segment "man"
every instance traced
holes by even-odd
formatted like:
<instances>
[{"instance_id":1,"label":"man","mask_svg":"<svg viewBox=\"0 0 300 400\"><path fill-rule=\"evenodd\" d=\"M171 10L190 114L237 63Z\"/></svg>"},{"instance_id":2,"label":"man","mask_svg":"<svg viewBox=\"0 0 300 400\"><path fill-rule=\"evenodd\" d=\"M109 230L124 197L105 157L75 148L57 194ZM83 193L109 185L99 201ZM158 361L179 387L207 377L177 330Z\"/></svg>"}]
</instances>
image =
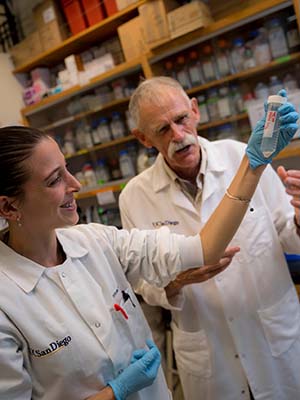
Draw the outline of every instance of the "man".
<instances>
[{"instance_id":1,"label":"man","mask_svg":"<svg viewBox=\"0 0 300 400\"><path fill-rule=\"evenodd\" d=\"M294 212L280 180L272 168L268 166L251 201L246 216L230 245L242 248L225 271L204 282L195 284L179 278L165 290L156 290L143 282L138 290L149 304L160 305L172 311L173 344L178 368L186 400L225 400L250 399L250 395L257 400L294 400L300 397L299 367L300 363L300 312L298 298L285 261L284 253L298 253L300 248L300 220L294 219ZM245 146L237 141L227 140L212 142L197 137L197 127L200 117L196 99L189 99L177 82L169 78L157 77L143 82L132 96L129 109L137 127L132 133L147 147L154 147L160 152L154 165L130 181L120 196L120 207L124 228L155 228L165 224L175 233L194 234L204 224L221 199L245 152ZM299 212L300 174L296 171L290 173L282 169L280 174L293 198L293 205Z\"/></svg>"}]
</instances>

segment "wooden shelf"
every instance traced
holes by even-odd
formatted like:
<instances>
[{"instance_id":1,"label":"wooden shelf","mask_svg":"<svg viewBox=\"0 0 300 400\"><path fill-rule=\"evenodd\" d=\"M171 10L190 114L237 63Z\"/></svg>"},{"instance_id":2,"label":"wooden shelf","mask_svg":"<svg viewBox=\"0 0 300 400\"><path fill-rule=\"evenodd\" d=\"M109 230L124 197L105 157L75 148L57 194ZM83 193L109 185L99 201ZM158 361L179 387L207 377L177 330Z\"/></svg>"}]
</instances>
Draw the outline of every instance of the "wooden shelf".
<instances>
[{"instance_id":1,"label":"wooden shelf","mask_svg":"<svg viewBox=\"0 0 300 400\"><path fill-rule=\"evenodd\" d=\"M14 73L28 72L32 69L39 66L45 66L50 67L56 65L69 55L79 53L89 47L97 41L101 40L115 33L118 26L121 24L138 15L138 7L149 0L140 0L121 11L104 20L69 38L61 43L60 45L40 54L14 70Z\"/></svg>"},{"instance_id":2,"label":"wooden shelf","mask_svg":"<svg viewBox=\"0 0 300 400\"><path fill-rule=\"evenodd\" d=\"M48 97L35 104L26 107L21 110L23 116L27 117L38 112L68 99L102 84L110 80L119 76L123 76L126 74L141 68L141 60L138 58L133 60L120 64L110 70L91 79L89 83L81 86L80 85L76 85L69 89L57 94Z\"/></svg>"},{"instance_id":3,"label":"wooden shelf","mask_svg":"<svg viewBox=\"0 0 300 400\"><path fill-rule=\"evenodd\" d=\"M276 160L293 157L298 157L300 158L300 139L293 139L290 144L277 155L274 159ZM300 159L299 160L299 167L300 165Z\"/></svg>"},{"instance_id":4,"label":"wooden shelf","mask_svg":"<svg viewBox=\"0 0 300 400\"><path fill-rule=\"evenodd\" d=\"M206 90L213 87L218 86L236 80L245 80L245 79L259 74L268 72L281 67L284 63L286 65L300 60L300 51L277 59L270 62L270 63L248 69L244 71L224 77L224 78L212 81L205 84L194 87L188 90L187 89L187 94L192 95L198 92Z\"/></svg>"},{"instance_id":5,"label":"wooden shelf","mask_svg":"<svg viewBox=\"0 0 300 400\"><path fill-rule=\"evenodd\" d=\"M238 114L230 117L224 118L221 120L219 120L204 124L200 124L197 129L198 132L219 126L229 123L244 119L248 119L248 113L246 112L244 113Z\"/></svg>"},{"instance_id":6,"label":"wooden shelf","mask_svg":"<svg viewBox=\"0 0 300 400\"><path fill-rule=\"evenodd\" d=\"M293 5L293 2L289 0L253 0L253 4L244 8L242 2L240 3L242 8L223 18L214 22L208 26L203 28L200 28L174 39L167 39L160 42L154 47L152 47L148 57L154 61L156 58L173 54L188 46L202 42L211 38L217 35L238 27L249 22L271 13L276 10L288 7Z\"/></svg>"},{"instance_id":7,"label":"wooden shelf","mask_svg":"<svg viewBox=\"0 0 300 400\"><path fill-rule=\"evenodd\" d=\"M129 102L129 98L125 98L121 99L117 99L91 110L79 113L62 119L43 127L39 128L45 131L46 131L60 127L67 124L72 123L79 120L92 115L99 112L100 111L105 111L115 107L121 105L125 104Z\"/></svg>"},{"instance_id":8,"label":"wooden shelf","mask_svg":"<svg viewBox=\"0 0 300 400\"><path fill-rule=\"evenodd\" d=\"M91 152L115 146L121 144L131 141L136 140L135 136L131 135L128 135L128 136L105 143L97 145L94 146L90 148L86 148L79 151L74 154L70 155L65 155L65 159L69 159L81 156Z\"/></svg>"},{"instance_id":9,"label":"wooden shelf","mask_svg":"<svg viewBox=\"0 0 300 400\"><path fill-rule=\"evenodd\" d=\"M108 182L97 188L96 188L89 190L83 190L78 193L75 197L77 200L93 197L100 193L108 192L109 191L118 192L122 190L126 184L131 178L126 178L128 179L123 179L115 181Z\"/></svg>"}]
</instances>

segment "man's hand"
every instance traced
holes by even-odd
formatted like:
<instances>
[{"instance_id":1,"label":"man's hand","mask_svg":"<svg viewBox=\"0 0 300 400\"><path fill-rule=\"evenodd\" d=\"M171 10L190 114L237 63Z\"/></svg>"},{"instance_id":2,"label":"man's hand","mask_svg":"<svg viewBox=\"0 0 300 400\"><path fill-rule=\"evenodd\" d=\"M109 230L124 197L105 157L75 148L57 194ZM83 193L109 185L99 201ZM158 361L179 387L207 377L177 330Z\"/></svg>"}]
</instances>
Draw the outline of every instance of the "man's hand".
<instances>
[{"instance_id":1,"label":"man's hand","mask_svg":"<svg viewBox=\"0 0 300 400\"><path fill-rule=\"evenodd\" d=\"M292 196L291 204L292 204L295 210L295 221L297 225L300 225L300 171L298 170L288 170L287 172L283 166L279 166L277 169L277 172L282 181L286 188L286 193Z\"/></svg>"},{"instance_id":2,"label":"man's hand","mask_svg":"<svg viewBox=\"0 0 300 400\"><path fill-rule=\"evenodd\" d=\"M197 268L190 269L178 274L174 281L170 282L168 286L165 288L166 294L168 298L178 294L181 289L186 285L196 283L200 283L212 278L216 275L223 271L229 266L235 254L240 251L240 247L229 247L224 253L222 257L217 264L210 265Z\"/></svg>"}]
</instances>

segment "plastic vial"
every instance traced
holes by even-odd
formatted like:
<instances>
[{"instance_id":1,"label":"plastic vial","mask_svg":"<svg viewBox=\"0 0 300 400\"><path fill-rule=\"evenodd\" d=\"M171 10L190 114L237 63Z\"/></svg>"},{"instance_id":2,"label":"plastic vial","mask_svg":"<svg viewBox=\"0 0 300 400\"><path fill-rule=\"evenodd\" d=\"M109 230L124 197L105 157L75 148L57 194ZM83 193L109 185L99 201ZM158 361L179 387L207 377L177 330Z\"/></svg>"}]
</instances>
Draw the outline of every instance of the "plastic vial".
<instances>
[{"instance_id":1,"label":"plastic vial","mask_svg":"<svg viewBox=\"0 0 300 400\"><path fill-rule=\"evenodd\" d=\"M206 101L206 99L204 95L199 95L197 98L198 102L198 106L200 113L200 123L206 123L210 120L207 106Z\"/></svg>"},{"instance_id":2,"label":"plastic vial","mask_svg":"<svg viewBox=\"0 0 300 400\"><path fill-rule=\"evenodd\" d=\"M201 64L198 57L198 53L195 51L191 51L189 54L188 70L191 84L192 86L196 86L200 85L204 83L201 67Z\"/></svg>"},{"instance_id":3,"label":"plastic vial","mask_svg":"<svg viewBox=\"0 0 300 400\"><path fill-rule=\"evenodd\" d=\"M218 73L220 78L223 77L227 76L234 72L231 63L229 47L229 43L224 39L219 39L217 42L217 46L215 50L216 54L216 62Z\"/></svg>"},{"instance_id":4,"label":"plastic vial","mask_svg":"<svg viewBox=\"0 0 300 400\"><path fill-rule=\"evenodd\" d=\"M272 58L271 52L268 40L267 31L265 28L261 28L257 30L255 30L250 32L251 37L253 37L252 43L252 47L253 53L255 59L256 65L260 66L268 63L271 62Z\"/></svg>"},{"instance_id":5,"label":"plastic vial","mask_svg":"<svg viewBox=\"0 0 300 400\"><path fill-rule=\"evenodd\" d=\"M97 182L98 185L102 185L104 183L109 181L110 179L109 171L108 170L105 160L101 159L100 158L97 162L97 165L95 171Z\"/></svg>"},{"instance_id":6,"label":"plastic vial","mask_svg":"<svg viewBox=\"0 0 300 400\"><path fill-rule=\"evenodd\" d=\"M120 113L118 112L113 112L112 114L112 118L110 123L110 127L112 134L114 140L124 137L126 133L126 130L124 122Z\"/></svg>"},{"instance_id":7,"label":"plastic vial","mask_svg":"<svg viewBox=\"0 0 300 400\"><path fill-rule=\"evenodd\" d=\"M211 81L217 79L218 75L217 74L217 69L214 56L212 46L209 45L209 44L204 46L202 50L203 54L203 57L201 57L202 67L205 82Z\"/></svg>"},{"instance_id":8,"label":"plastic vial","mask_svg":"<svg viewBox=\"0 0 300 400\"><path fill-rule=\"evenodd\" d=\"M279 107L287 101L287 98L279 95L268 96L267 109L267 113L263 136L261 146L261 150L265 158L269 158L273 154L276 149L279 135L280 127L280 122L278 118L278 113L277 111Z\"/></svg>"},{"instance_id":9,"label":"plastic vial","mask_svg":"<svg viewBox=\"0 0 300 400\"><path fill-rule=\"evenodd\" d=\"M174 65L172 61L168 60L169 61L166 61L164 66L165 74L165 75L170 77L174 79L176 79L176 73L174 69Z\"/></svg>"},{"instance_id":10,"label":"plastic vial","mask_svg":"<svg viewBox=\"0 0 300 400\"><path fill-rule=\"evenodd\" d=\"M119 162L121 173L123 178L127 178L135 176L136 173L135 170L133 161L128 153L128 151L126 150L121 150L119 154Z\"/></svg>"},{"instance_id":11,"label":"plastic vial","mask_svg":"<svg viewBox=\"0 0 300 400\"><path fill-rule=\"evenodd\" d=\"M103 143L108 142L112 140L111 131L109 125L108 119L105 117L101 117L99 120L99 122L98 129L102 144Z\"/></svg>"},{"instance_id":12,"label":"plastic vial","mask_svg":"<svg viewBox=\"0 0 300 400\"><path fill-rule=\"evenodd\" d=\"M190 89L192 85L191 84L187 66L186 63L185 57L181 55L177 57L176 63L176 67L177 79L183 88L185 90Z\"/></svg>"},{"instance_id":13,"label":"plastic vial","mask_svg":"<svg viewBox=\"0 0 300 400\"><path fill-rule=\"evenodd\" d=\"M284 30L280 20L277 18L273 18L270 22L268 32L268 36L272 55L273 59L284 56L288 54L288 47L286 39Z\"/></svg>"},{"instance_id":14,"label":"plastic vial","mask_svg":"<svg viewBox=\"0 0 300 400\"><path fill-rule=\"evenodd\" d=\"M208 89L207 105L209 116L212 121L216 120L220 118L218 104L219 97L218 99L218 93L217 89L213 88L209 90Z\"/></svg>"},{"instance_id":15,"label":"plastic vial","mask_svg":"<svg viewBox=\"0 0 300 400\"><path fill-rule=\"evenodd\" d=\"M235 74L244 70L244 55L245 51L244 40L241 38L237 38L233 40L233 47L231 53L231 58L234 70Z\"/></svg>"}]
</instances>

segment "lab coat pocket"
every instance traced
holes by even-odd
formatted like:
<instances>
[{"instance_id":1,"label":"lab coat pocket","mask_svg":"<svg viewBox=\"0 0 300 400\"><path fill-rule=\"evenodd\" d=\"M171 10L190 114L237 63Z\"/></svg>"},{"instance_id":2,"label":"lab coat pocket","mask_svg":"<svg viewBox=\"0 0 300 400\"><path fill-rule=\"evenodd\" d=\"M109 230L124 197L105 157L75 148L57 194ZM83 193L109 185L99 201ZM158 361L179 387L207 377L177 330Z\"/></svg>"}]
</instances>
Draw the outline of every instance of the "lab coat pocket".
<instances>
[{"instance_id":1,"label":"lab coat pocket","mask_svg":"<svg viewBox=\"0 0 300 400\"><path fill-rule=\"evenodd\" d=\"M123 291L126 296L126 301L123 301L119 304L122 310L122 311L113 310L113 316L115 321L120 329L129 340L135 348L143 348L145 345L145 339L151 337L151 333L138 301L131 288L132 287L128 287Z\"/></svg>"},{"instance_id":2,"label":"lab coat pocket","mask_svg":"<svg viewBox=\"0 0 300 400\"><path fill-rule=\"evenodd\" d=\"M268 232L268 227L270 224L270 220L266 211L263 207L250 207L242 223L241 228L244 238L242 248L246 250L249 258L254 258L259 256L265 252L267 248L271 247L272 241Z\"/></svg>"},{"instance_id":3,"label":"lab coat pocket","mask_svg":"<svg viewBox=\"0 0 300 400\"><path fill-rule=\"evenodd\" d=\"M172 321L173 339L173 344L176 357L176 361L179 369L181 369L195 376L203 378L208 378L212 375L210 353L206 334L203 329L196 332L189 332L179 329L176 324Z\"/></svg>"},{"instance_id":4,"label":"lab coat pocket","mask_svg":"<svg viewBox=\"0 0 300 400\"><path fill-rule=\"evenodd\" d=\"M294 287L291 287L281 300L269 308L258 310L258 314L263 327L264 332L270 347L271 352L274 357L277 357L288 350L299 337L300 331L300 311L299 304Z\"/></svg>"}]
</instances>

